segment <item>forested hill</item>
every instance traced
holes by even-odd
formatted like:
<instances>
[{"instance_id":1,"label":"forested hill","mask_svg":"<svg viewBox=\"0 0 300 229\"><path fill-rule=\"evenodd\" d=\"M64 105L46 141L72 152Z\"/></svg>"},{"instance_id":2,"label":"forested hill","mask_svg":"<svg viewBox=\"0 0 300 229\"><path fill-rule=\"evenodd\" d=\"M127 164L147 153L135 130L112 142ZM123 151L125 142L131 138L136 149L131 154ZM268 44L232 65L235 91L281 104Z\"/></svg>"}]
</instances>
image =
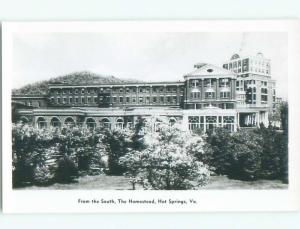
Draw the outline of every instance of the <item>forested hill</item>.
<instances>
[{"instance_id":1,"label":"forested hill","mask_svg":"<svg viewBox=\"0 0 300 229\"><path fill-rule=\"evenodd\" d=\"M51 84L80 84L84 85L89 84L103 84L118 83L135 82L139 82L138 80L128 79L120 79L116 77L112 76L104 76L89 72L85 71L81 72L76 72L62 76L57 76L59 77L52 78L49 80L42 81L27 85L17 89L13 89L12 92L15 95L40 95L47 94L48 92L48 85Z\"/></svg>"}]
</instances>

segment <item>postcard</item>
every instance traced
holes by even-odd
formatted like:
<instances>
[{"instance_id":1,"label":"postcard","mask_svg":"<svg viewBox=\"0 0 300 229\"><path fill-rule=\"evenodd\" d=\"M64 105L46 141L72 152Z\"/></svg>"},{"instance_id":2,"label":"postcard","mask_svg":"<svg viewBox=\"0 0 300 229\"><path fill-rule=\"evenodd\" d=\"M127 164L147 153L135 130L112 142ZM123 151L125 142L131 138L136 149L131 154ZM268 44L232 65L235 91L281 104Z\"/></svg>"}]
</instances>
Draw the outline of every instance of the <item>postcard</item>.
<instances>
[{"instance_id":1,"label":"postcard","mask_svg":"<svg viewBox=\"0 0 300 229\"><path fill-rule=\"evenodd\" d=\"M2 127L3 209L5 213L50 213L143 212L203 212L226 211L290 211L299 209L299 123L297 115L299 108L298 96L300 52L300 23L296 20L261 20L225 21L142 21L64 22L2 22Z\"/></svg>"}]
</instances>

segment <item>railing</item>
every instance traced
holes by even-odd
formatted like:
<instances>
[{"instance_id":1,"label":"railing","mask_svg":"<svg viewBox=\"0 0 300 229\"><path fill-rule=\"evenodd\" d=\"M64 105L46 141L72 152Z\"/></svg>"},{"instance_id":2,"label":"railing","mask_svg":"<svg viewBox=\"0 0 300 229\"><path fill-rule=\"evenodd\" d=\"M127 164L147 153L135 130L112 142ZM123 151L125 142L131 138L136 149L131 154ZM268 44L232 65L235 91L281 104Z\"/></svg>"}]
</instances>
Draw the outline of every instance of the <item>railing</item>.
<instances>
[{"instance_id":1,"label":"railing","mask_svg":"<svg viewBox=\"0 0 300 229\"><path fill-rule=\"evenodd\" d=\"M268 104L237 104L237 108L267 108L269 107Z\"/></svg>"}]
</instances>

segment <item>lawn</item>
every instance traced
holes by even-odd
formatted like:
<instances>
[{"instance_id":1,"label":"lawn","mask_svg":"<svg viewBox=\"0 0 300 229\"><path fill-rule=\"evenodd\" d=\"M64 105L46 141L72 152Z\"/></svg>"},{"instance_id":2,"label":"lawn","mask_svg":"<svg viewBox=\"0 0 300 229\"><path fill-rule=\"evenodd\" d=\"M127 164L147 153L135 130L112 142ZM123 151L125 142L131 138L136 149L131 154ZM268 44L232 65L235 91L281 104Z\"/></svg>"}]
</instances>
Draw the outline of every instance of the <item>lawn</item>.
<instances>
[{"instance_id":1,"label":"lawn","mask_svg":"<svg viewBox=\"0 0 300 229\"><path fill-rule=\"evenodd\" d=\"M17 189L20 190L132 190L132 186L129 182L129 179L122 176L116 176L99 175L95 176L84 176L79 178L76 182L69 184L54 184L50 186L44 187L34 186L30 186ZM271 189L287 189L288 185L283 183L279 180L267 180L247 181L243 181L230 179L225 176L212 176L209 184L201 188L207 190L233 190L240 189L245 190L250 189L254 190ZM142 189L141 187L137 186L137 189Z\"/></svg>"}]
</instances>

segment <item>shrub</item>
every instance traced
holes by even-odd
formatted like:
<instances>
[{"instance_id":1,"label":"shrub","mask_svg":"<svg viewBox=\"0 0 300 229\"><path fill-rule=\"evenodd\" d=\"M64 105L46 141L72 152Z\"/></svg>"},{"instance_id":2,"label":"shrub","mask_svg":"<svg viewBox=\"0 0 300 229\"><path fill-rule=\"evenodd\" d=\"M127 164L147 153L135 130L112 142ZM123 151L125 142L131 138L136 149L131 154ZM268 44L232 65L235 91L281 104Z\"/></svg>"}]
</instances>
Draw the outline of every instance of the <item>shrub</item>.
<instances>
[{"instance_id":1,"label":"shrub","mask_svg":"<svg viewBox=\"0 0 300 229\"><path fill-rule=\"evenodd\" d=\"M215 168L215 172L218 174L228 175L231 178L245 180L251 180L258 179L260 174L262 163L262 157L263 151L262 144L263 140L261 136L257 134L252 130L242 129L234 133L231 133L224 129L220 129L218 128L212 133L208 136L208 141L212 148L213 152L213 157L211 165Z\"/></svg>"},{"instance_id":2,"label":"shrub","mask_svg":"<svg viewBox=\"0 0 300 229\"><path fill-rule=\"evenodd\" d=\"M35 184L40 185L48 185L52 183L54 178L54 172L47 166L37 166L34 171L34 177L33 179Z\"/></svg>"},{"instance_id":3,"label":"shrub","mask_svg":"<svg viewBox=\"0 0 300 229\"><path fill-rule=\"evenodd\" d=\"M69 183L74 181L74 179L78 177L78 168L74 162L70 157L66 156L65 156L58 161L58 166L55 172L55 181L61 183Z\"/></svg>"},{"instance_id":4,"label":"shrub","mask_svg":"<svg viewBox=\"0 0 300 229\"><path fill-rule=\"evenodd\" d=\"M144 137L147 148L141 151L133 150L120 158L120 164L127 168L128 172L125 174L130 177L132 184L141 183L145 189L168 190L179 190L194 189L207 183L209 179L210 173L207 165L195 159L194 152L191 152L192 146L196 142L195 139L199 140L199 136L195 137L186 132L181 131L178 127L174 126L170 127L164 123L160 123L159 131L147 131ZM201 143L197 150L203 151Z\"/></svg>"},{"instance_id":5,"label":"shrub","mask_svg":"<svg viewBox=\"0 0 300 229\"><path fill-rule=\"evenodd\" d=\"M108 171L110 175L122 175L125 171L126 173L126 168L122 165L119 163L119 159L123 156L127 154L131 148L132 140L131 142L131 137L133 133L129 130L127 129L125 130L118 129L111 131L107 131L105 132L106 136L104 137L103 142L106 146L107 147L108 161L108 167L109 171Z\"/></svg>"}]
</instances>

